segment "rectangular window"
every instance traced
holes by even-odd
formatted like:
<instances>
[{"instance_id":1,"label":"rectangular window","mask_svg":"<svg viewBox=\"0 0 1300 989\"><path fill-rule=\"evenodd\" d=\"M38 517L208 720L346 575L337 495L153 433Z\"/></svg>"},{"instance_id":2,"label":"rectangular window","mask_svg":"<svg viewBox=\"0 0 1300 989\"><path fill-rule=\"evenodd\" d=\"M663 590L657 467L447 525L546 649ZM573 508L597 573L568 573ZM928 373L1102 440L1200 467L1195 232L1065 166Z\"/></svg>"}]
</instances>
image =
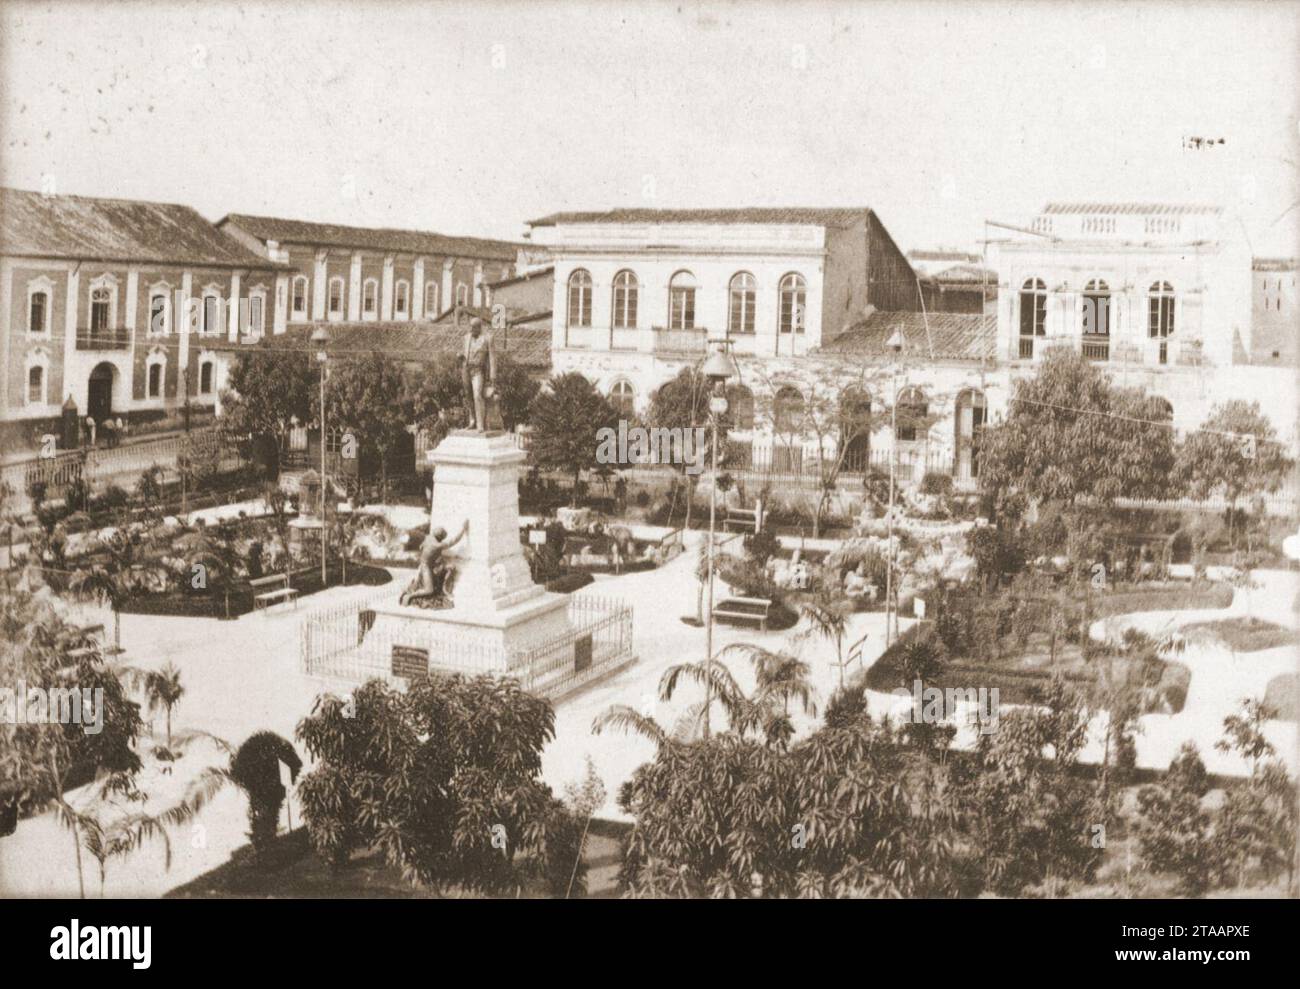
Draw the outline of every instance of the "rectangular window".
<instances>
[{"instance_id":1,"label":"rectangular window","mask_svg":"<svg viewBox=\"0 0 1300 989\"><path fill-rule=\"evenodd\" d=\"M29 319L29 333L36 334L45 334L46 326L48 306L48 295L44 292L36 292L31 295Z\"/></svg>"},{"instance_id":2,"label":"rectangular window","mask_svg":"<svg viewBox=\"0 0 1300 989\"><path fill-rule=\"evenodd\" d=\"M95 289L92 293L91 316L91 329L93 333L101 333L109 329L111 296L108 289Z\"/></svg>"},{"instance_id":3,"label":"rectangular window","mask_svg":"<svg viewBox=\"0 0 1300 989\"><path fill-rule=\"evenodd\" d=\"M203 298L203 314L202 331L203 335L220 333L219 316L219 300L216 296L208 295Z\"/></svg>"},{"instance_id":4,"label":"rectangular window","mask_svg":"<svg viewBox=\"0 0 1300 989\"><path fill-rule=\"evenodd\" d=\"M343 309L343 286L341 278L330 281L329 308L330 314L335 315L341 314Z\"/></svg>"},{"instance_id":5,"label":"rectangular window","mask_svg":"<svg viewBox=\"0 0 1300 989\"><path fill-rule=\"evenodd\" d=\"M251 295L248 300L249 314L249 333L255 335L261 334L264 326L264 304L262 295Z\"/></svg>"},{"instance_id":6,"label":"rectangular window","mask_svg":"<svg viewBox=\"0 0 1300 989\"><path fill-rule=\"evenodd\" d=\"M695 309L695 288L673 288L671 296L670 329L694 329Z\"/></svg>"},{"instance_id":7,"label":"rectangular window","mask_svg":"<svg viewBox=\"0 0 1300 989\"><path fill-rule=\"evenodd\" d=\"M162 387L162 365L156 363L149 366L148 374L148 398L154 398L161 397Z\"/></svg>"},{"instance_id":8,"label":"rectangular window","mask_svg":"<svg viewBox=\"0 0 1300 989\"><path fill-rule=\"evenodd\" d=\"M28 394L27 399L29 404L41 404L44 400L44 370L41 366L31 367L28 373Z\"/></svg>"}]
</instances>

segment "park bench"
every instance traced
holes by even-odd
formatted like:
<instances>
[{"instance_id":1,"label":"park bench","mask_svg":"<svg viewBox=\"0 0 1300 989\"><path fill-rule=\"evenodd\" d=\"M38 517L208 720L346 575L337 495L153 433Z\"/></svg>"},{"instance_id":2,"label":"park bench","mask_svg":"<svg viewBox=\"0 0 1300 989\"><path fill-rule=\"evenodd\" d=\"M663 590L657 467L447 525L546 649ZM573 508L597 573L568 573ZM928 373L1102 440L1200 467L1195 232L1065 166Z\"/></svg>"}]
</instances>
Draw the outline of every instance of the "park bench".
<instances>
[{"instance_id":1,"label":"park bench","mask_svg":"<svg viewBox=\"0 0 1300 989\"><path fill-rule=\"evenodd\" d=\"M275 604L285 601L292 601L296 607L298 591L290 585L290 577L287 572L250 580L248 585L254 590L254 611L259 607L269 608Z\"/></svg>"},{"instance_id":2,"label":"park bench","mask_svg":"<svg viewBox=\"0 0 1300 989\"><path fill-rule=\"evenodd\" d=\"M736 596L723 599L713 610L713 617L737 621L757 622L761 630L766 631L769 610L772 603L769 599Z\"/></svg>"},{"instance_id":3,"label":"park bench","mask_svg":"<svg viewBox=\"0 0 1300 989\"><path fill-rule=\"evenodd\" d=\"M724 527L727 531L742 531L753 534L759 532L759 509L743 509L729 507L727 509Z\"/></svg>"}]
</instances>

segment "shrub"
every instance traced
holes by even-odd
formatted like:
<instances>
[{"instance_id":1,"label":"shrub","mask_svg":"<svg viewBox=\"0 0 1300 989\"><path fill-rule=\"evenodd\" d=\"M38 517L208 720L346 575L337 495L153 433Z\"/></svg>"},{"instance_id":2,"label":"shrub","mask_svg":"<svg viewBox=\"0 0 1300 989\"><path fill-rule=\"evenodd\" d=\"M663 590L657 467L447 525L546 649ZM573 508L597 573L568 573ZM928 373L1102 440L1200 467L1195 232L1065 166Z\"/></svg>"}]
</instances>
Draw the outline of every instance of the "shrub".
<instances>
[{"instance_id":1,"label":"shrub","mask_svg":"<svg viewBox=\"0 0 1300 989\"><path fill-rule=\"evenodd\" d=\"M763 565L779 550L779 541L774 533L767 529L757 533L746 535L743 540L744 548L750 558Z\"/></svg>"},{"instance_id":2,"label":"shrub","mask_svg":"<svg viewBox=\"0 0 1300 989\"><path fill-rule=\"evenodd\" d=\"M242 744L233 759L230 774L235 783L244 791L248 798L249 838L258 855L264 855L273 845L278 827L279 813L285 794L280 775L280 762L288 765L292 779L296 779L302 763L291 743L273 732L265 731L254 734Z\"/></svg>"},{"instance_id":3,"label":"shrub","mask_svg":"<svg viewBox=\"0 0 1300 989\"><path fill-rule=\"evenodd\" d=\"M920 485L921 494L934 496L949 497L953 491L953 480L950 475L931 471L925 474Z\"/></svg>"}]
</instances>

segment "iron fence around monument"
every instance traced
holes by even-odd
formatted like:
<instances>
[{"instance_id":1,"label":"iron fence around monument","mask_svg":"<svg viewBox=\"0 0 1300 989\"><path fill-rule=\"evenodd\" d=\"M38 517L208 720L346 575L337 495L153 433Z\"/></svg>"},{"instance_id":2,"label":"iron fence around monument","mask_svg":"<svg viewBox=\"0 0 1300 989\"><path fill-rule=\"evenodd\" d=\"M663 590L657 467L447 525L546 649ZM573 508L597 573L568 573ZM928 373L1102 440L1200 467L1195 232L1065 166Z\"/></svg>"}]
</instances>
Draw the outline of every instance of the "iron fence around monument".
<instances>
[{"instance_id":1,"label":"iron fence around monument","mask_svg":"<svg viewBox=\"0 0 1300 989\"><path fill-rule=\"evenodd\" d=\"M553 700L632 660L632 610L620 600L584 595L571 597L568 604L569 630L523 650L504 651L497 645L474 641L473 636L420 627L421 623L376 623L375 599L322 609L302 619L300 638L302 673L319 678L357 684L377 677L398 688L430 672L455 672L470 676L489 674L515 677L525 689Z\"/></svg>"}]
</instances>

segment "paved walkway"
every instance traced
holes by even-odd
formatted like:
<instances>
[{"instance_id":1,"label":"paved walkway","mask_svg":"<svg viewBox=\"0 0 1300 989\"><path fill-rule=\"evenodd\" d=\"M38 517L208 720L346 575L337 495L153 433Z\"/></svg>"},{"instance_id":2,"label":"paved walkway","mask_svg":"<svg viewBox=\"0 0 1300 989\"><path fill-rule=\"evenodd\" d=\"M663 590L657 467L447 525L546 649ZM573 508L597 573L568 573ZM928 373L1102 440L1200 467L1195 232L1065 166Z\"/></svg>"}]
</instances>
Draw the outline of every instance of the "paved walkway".
<instances>
[{"instance_id":1,"label":"paved walkway","mask_svg":"<svg viewBox=\"0 0 1300 989\"><path fill-rule=\"evenodd\" d=\"M122 622L123 644L131 664L152 669L171 659L181 668L186 693L174 712L173 726L208 731L237 744L257 730L271 730L291 739L297 722L310 711L318 686L298 672L299 620L305 610L373 596L375 587L337 588L312 597L299 609L246 615L234 621L125 615ZM695 612L694 545L700 537L691 532L686 552L659 570L598 579L589 592L621 598L632 606L637 662L557 705L557 737L543 753L543 776L557 793L582 778L589 755L607 790L604 816L616 816L617 789L654 751L650 741L617 733L593 736L593 719L613 704L627 704L645 711L669 728L702 693L689 685L670 704L657 701L658 682L668 666L704 656L704 631L679 621ZM1139 764L1163 768L1184 739L1195 739L1212 771L1245 773L1241 761L1212 749L1222 730L1222 719L1246 696L1260 696L1269 677L1296 667L1290 649L1232 656L1214 647L1194 647L1182 658L1194 672L1187 705L1177 716L1144 716L1138 744ZM156 896L216 866L246 841L245 799L236 790L226 790L189 827L173 832L171 869L164 868L164 846L156 842L109 866L106 888L108 896ZM0 841L0 896L78 895L72 837L50 813L20 822L16 834ZM819 712L839 681L823 643L807 640L799 630L772 632L717 626L715 647L747 642L800 653L812 664ZM1294 573L1261 573L1262 588L1239 598L1227 612L1185 612L1176 616L1179 624L1232 614L1255 614L1273 621L1285 621L1299 584ZM148 770L139 783L155 797L149 809L162 808L203 766L225 763L215 747L198 745L170 777ZM866 655L872 663L883 647L883 614L853 615L846 644L868 633ZM1295 727L1273 722L1268 734L1288 757L1294 757ZM753 688L751 664L737 656L729 664L743 688ZM897 698L873 693L872 708L881 714L897 704ZM1156 630L1172 616L1146 614L1132 622ZM98 893L96 863L86 858L87 892ZM800 732L812 729L818 719L797 715ZM958 744L969 745L974 735L963 727ZM1100 747L1094 742L1086 756L1099 759ZM79 802L88 798L85 789L71 796Z\"/></svg>"}]
</instances>

